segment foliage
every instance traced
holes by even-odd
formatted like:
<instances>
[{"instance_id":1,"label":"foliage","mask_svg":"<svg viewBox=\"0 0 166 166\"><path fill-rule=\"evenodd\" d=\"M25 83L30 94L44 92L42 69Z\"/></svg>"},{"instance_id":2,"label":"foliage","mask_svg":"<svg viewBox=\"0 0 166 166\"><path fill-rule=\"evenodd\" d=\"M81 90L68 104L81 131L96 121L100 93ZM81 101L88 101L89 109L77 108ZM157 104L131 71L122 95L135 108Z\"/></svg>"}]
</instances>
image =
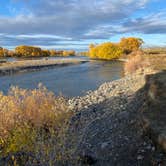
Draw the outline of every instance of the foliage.
<instances>
[{"instance_id":1,"label":"foliage","mask_svg":"<svg viewBox=\"0 0 166 166\"><path fill-rule=\"evenodd\" d=\"M10 56L8 55L12 53L8 50L4 48L0 47L0 57L8 56Z\"/></svg>"},{"instance_id":2,"label":"foliage","mask_svg":"<svg viewBox=\"0 0 166 166\"><path fill-rule=\"evenodd\" d=\"M44 50L39 47L29 46L24 45L20 45L15 48L15 50L8 50L4 48L0 47L0 57L41 57L45 56L43 57L50 56L73 56L77 53L73 50L52 50L54 49L50 50Z\"/></svg>"},{"instance_id":3,"label":"foliage","mask_svg":"<svg viewBox=\"0 0 166 166\"><path fill-rule=\"evenodd\" d=\"M18 125L12 130L10 131L10 135L7 140L6 143L4 151L6 153L16 152L23 151L33 151L35 147L35 142L37 138L37 131L29 125L24 123L25 124Z\"/></svg>"},{"instance_id":4,"label":"foliage","mask_svg":"<svg viewBox=\"0 0 166 166\"><path fill-rule=\"evenodd\" d=\"M127 54L133 52L131 51L135 51L138 50L143 43L143 40L139 38L130 37L128 38L122 38L119 44L120 46L123 50L123 52Z\"/></svg>"},{"instance_id":5,"label":"foliage","mask_svg":"<svg viewBox=\"0 0 166 166\"><path fill-rule=\"evenodd\" d=\"M68 56L75 55L75 51L74 50L64 51L48 50L42 50L42 49L38 47L26 46L19 46L15 48L15 53L19 56L36 56L34 57L39 56L54 56L58 55L63 56Z\"/></svg>"},{"instance_id":6,"label":"foliage","mask_svg":"<svg viewBox=\"0 0 166 166\"><path fill-rule=\"evenodd\" d=\"M64 53L61 55L66 56L71 56L75 55L75 51L73 50L67 50L69 51L66 50L62 52Z\"/></svg>"},{"instance_id":7,"label":"foliage","mask_svg":"<svg viewBox=\"0 0 166 166\"><path fill-rule=\"evenodd\" d=\"M122 53L122 49L116 44L109 42L108 43L104 43L96 46L92 45L90 45L90 47L89 54L91 58L105 59L108 60L115 59L119 58Z\"/></svg>"},{"instance_id":8,"label":"foliage","mask_svg":"<svg viewBox=\"0 0 166 166\"><path fill-rule=\"evenodd\" d=\"M49 50L50 54L50 56L54 56L57 55L57 51L52 49L53 50Z\"/></svg>"},{"instance_id":9,"label":"foliage","mask_svg":"<svg viewBox=\"0 0 166 166\"><path fill-rule=\"evenodd\" d=\"M48 159L51 152L63 144L63 136L62 134L65 129L65 125L67 125L67 121L71 118L72 112L68 108L67 100L61 96L57 97L52 93L47 91L47 89L40 85L38 89L28 90L20 89L16 87L12 87L7 96L0 93L0 115L1 113L0 120L0 156L6 156L13 153L21 152L32 153L38 156L42 151L43 159L44 161L47 155ZM58 149L54 155L55 159L59 158L60 153Z\"/></svg>"},{"instance_id":10,"label":"foliage","mask_svg":"<svg viewBox=\"0 0 166 166\"><path fill-rule=\"evenodd\" d=\"M3 57L4 55L3 49L4 48L0 47L0 57Z\"/></svg>"},{"instance_id":11,"label":"foliage","mask_svg":"<svg viewBox=\"0 0 166 166\"><path fill-rule=\"evenodd\" d=\"M120 57L124 54L126 54L130 53L139 49L143 42L142 39L131 37L127 38L122 38L120 42L118 43L110 43L112 42L103 43L99 45L90 44L89 49L89 54L90 58L105 59L107 60L116 59Z\"/></svg>"},{"instance_id":12,"label":"foliage","mask_svg":"<svg viewBox=\"0 0 166 166\"><path fill-rule=\"evenodd\" d=\"M89 51L81 51L83 52L79 52L78 55L81 56L89 56Z\"/></svg>"},{"instance_id":13,"label":"foliage","mask_svg":"<svg viewBox=\"0 0 166 166\"><path fill-rule=\"evenodd\" d=\"M143 43L143 40L139 38L129 37L127 38L122 38L120 42L115 44L116 43L113 43L109 42L98 45L90 44L89 49L89 51L85 52L81 52L80 55L84 55L89 56L92 58L96 58L109 60L118 58L123 54L128 54L139 49ZM15 56L24 57L32 57L51 56L71 56L76 55L76 52L73 50L44 50L39 47L30 46L20 45L22 46L17 46L14 51L8 50L1 47L0 48L0 57L10 56L11 57Z\"/></svg>"},{"instance_id":14,"label":"foliage","mask_svg":"<svg viewBox=\"0 0 166 166\"><path fill-rule=\"evenodd\" d=\"M24 57L31 56L41 56L44 51L42 52L41 48L37 47L29 46L17 46L15 49L15 53L19 56L26 56Z\"/></svg>"}]
</instances>

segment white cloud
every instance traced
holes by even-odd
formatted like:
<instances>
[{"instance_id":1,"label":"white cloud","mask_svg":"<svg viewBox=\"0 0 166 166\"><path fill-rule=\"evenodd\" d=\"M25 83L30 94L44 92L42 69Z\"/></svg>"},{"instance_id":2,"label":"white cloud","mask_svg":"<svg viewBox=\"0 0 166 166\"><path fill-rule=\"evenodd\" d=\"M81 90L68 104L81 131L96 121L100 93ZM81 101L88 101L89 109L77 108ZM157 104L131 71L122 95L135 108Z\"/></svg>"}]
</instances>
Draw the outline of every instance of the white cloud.
<instances>
[{"instance_id":1,"label":"white cloud","mask_svg":"<svg viewBox=\"0 0 166 166\"><path fill-rule=\"evenodd\" d=\"M145 16L142 18L136 17L138 18L132 18L132 15L146 7L150 0L101 0L103 1L96 0L92 0L88 2L87 0L40 0L36 1L32 0L15 0L15 7L13 7L14 12L18 2L22 4L19 10L18 15L11 17L0 16L0 31L3 35L0 36L0 45L2 42L3 45L9 43L15 45L22 43L26 44L45 45L54 45L56 42L68 40L75 40L80 42L80 40L93 39L108 39L110 36L122 33L132 32L149 33L166 33L166 30L164 29L165 23L165 13L159 13L158 15L152 14L154 15Z\"/></svg>"}]
</instances>

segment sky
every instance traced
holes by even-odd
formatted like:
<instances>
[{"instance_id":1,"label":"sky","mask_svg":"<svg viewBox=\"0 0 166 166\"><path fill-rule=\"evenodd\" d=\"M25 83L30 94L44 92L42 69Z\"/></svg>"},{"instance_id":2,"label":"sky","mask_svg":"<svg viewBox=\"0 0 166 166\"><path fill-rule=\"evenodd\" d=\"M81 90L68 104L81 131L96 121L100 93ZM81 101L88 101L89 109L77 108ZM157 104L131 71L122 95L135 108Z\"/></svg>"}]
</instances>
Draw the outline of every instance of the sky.
<instances>
[{"instance_id":1,"label":"sky","mask_svg":"<svg viewBox=\"0 0 166 166\"><path fill-rule=\"evenodd\" d=\"M123 37L128 37L132 36L142 38L145 42L144 46L166 46L166 0L1 0L0 7L0 46L12 49L18 45L31 45L49 49L73 49L82 50L87 49L90 43L95 43L97 44L108 41L117 42Z\"/></svg>"}]
</instances>

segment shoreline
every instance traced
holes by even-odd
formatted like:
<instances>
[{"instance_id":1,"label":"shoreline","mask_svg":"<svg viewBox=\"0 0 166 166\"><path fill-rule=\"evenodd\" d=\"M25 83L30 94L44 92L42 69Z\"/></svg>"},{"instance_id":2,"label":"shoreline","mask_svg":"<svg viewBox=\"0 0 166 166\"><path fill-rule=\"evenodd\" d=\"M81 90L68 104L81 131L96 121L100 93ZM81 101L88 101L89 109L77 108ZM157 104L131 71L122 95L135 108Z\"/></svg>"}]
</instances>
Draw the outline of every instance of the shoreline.
<instances>
[{"instance_id":1,"label":"shoreline","mask_svg":"<svg viewBox=\"0 0 166 166\"><path fill-rule=\"evenodd\" d=\"M145 79L144 78L146 74L151 74L151 71L142 74L136 73L125 76L117 80L106 82L100 85L97 89L92 91L92 90L86 92L86 95L82 96L77 96L69 99L69 104L72 109L75 108L76 108L77 111L82 109L87 108L92 105L101 103L104 101L109 99L114 96L118 96L122 94L127 94L125 95L131 96L132 95L142 87L143 87L145 83Z\"/></svg>"},{"instance_id":2,"label":"shoreline","mask_svg":"<svg viewBox=\"0 0 166 166\"><path fill-rule=\"evenodd\" d=\"M70 148L71 152L69 155L69 159L67 162L68 165L73 165L73 161L78 166L80 162L79 158L82 161L87 160L87 157L95 161L97 165L117 165L117 164L122 165L126 163L129 165L139 164L144 165L150 165L152 161L158 161L165 162L164 157L159 158L153 156L165 156L162 150L156 148L156 145L149 136L144 135L145 132L140 120L141 113L140 109L144 103L146 98L146 92L144 88L146 81L145 76L148 74L153 74L157 71L147 69L143 71L137 71L136 73L125 76L120 79L110 82L106 82L100 85L100 87L93 91L88 91L86 96L79 97L79 96L72 98L68 99L68 107L67 111L73 111L72 116L69 121L69 125L66 132L64 146L64 150Z\"/></svg>"},{"instance_id":3,"label":"shoreline","mask_svg":"<svg viewBox=\"0 0 166 166\"><path fill-rule=\"evenodd\" d=\"M72 65L80 64L89 62L89 60L84 60L77 58L79 59L63 59L49 60L45 59L39 60L26 60L11 62L7 62L1 65L0 66L0 76L10 75L22 72L28 72L37 71L41 70L48 69L56 67L60 67Z\"/></svg>"},{"instance_id":4,"label":"shoreline","mask_svg":"<svg viewBox=\"0 0 166 166\"><path fill-rule=\"evenodd\" d=\"M97 89L93 91L89 91L85 96L81 97L77 97L73 98L68 101L70 109L74 111L74 115L72 119L71 119L69 132L71 137L75 137L76 142L70 144L72 148L77 150L72 155L77 157L87 155L92 158L97 160L98 165L106 165L109 163L119 164L119 161L123 161L121 164L125 161L127 163L133 165L133 163L149 163L153 160L158 160L153 156L158 155L164 155L163 151L156 148L156 144L151 140L150 136L144 136L143 133L145 133L144 129L142 126L142 119L140 119L142 107L146 100L146 91L144 88L147 82L145 78L147 74L148 75L154 74L157 72L149 69L142 73L138 72L124 77L120 79L111 82L107 82L103 84ZM127 154L123 153L128 147L132 148ZM108 153L110 148L113 153ZM103 156L100 154L101 148ZM160 159L164 161L164 157ZM133 155L133 151L135 152Z\"/></svg>"}]
</instances>

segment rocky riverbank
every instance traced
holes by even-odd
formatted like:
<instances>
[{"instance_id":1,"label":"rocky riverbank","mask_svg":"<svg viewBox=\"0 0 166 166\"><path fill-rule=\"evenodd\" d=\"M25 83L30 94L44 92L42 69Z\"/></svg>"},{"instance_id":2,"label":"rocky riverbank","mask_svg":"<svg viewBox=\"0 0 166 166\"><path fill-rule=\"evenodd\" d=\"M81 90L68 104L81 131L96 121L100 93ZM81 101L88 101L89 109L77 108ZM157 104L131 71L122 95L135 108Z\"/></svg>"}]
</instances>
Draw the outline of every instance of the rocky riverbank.
<instances>
[{"instance_id":1,"label":"rocky riverbank","mask_svg":"<svg viewBox=\"0 0 166 166\"><path fill-rule=\"evenodd\" d=\"M69 100L69 104L71 108L71 109L78 110L85 108L87 108L92 105L95 104L99 104L106 100L111 98L114 97L118 97L122 95L123 94L125 94L126 98L125 100L130 101L132 97L132 95L136 92L142 87L144 86L145 82L145 75L155 73L155 71L148 69L145 70L147 71L136 71L138 72L130 75L128 75L126 76L121 79L113 81L114 82L107 82L101 85L97 90L93 91L88 91L86 96L80 97L76 97ZM114 106L118 109L123 107L123 103L119 103L115 102L116 103L112 105Z\"/></svg>"},{"instance_id":2,"label":"rocky riverbank","mask_svg":"<svg viewBox=\"0 0 166 166\"><path fill-rule=\"evenodd\" d=\"M165 166L166 164L165 141L165 128L166 124L165 109L165 83L166 75L165 71L161 72L157 72L149 69L143 70L142 69L131 75L128 75L116 81L104 83L95 91L88 92L86 96L73 98L68 100L64 99L65 105L56 105L59 103L55 103L52 108L58 108L58 114L51 120L56 121L57 119L61 121L62 130L59 130L58 136L52 135L44 121L44 130L48 135L48 139L44 136L44 143L39 139L35 145L40 146L33 152L22 149L15 153L10 153L2 158L0 156L0 164L4 165L10 163L14 163L13 158L24 165L34 165L38 162L38 165L46 165L49 161L52 165L63 166L61 165L84 166L92 165L99 166ZM27 102L24 106L21 100L21 108L27 108L28 111L35 107L34 112L42 108L45 101L49 97L44 88L44 102L39 101L42 99L40 91L38 103L34 102L34 106L27 107ZM59 108L70 114L64 124L63 116L67 116L63 112L62 120L57 115L60 113ZM49 111L51 105L46 103L43 111L48 111L44 115L44 120ZM48 151L43 150L43 144ZM51 99L55 102L51 92ZM28 95L28 101L31 99ZM34 99L33 95L32 102Z\"/></svg>"},{"instance_id":3,"label":"rocky riverbank","mask_svg":"<svg viewBox=\"0 0 166 166\"><path fill-rule=\"evenodd\" d=\"M129 75L119 80L111 82L105 83L99 87L96 91L88 92L87 96L74 98L69 100L70 109L75 110L75 114L71 120L68 134L67 145L73 150L72 159L70 164L76 164L72 161L78 161L76 165L103 165L107 166L112 165L136 166L159 165L166 164L166 154L150 139L148 134L145 131L141 119L141 112L142 108L146 101L146 92L144 88L145 83L145 75L154 73L156 72L148 69L145 71L139 71L135 74Z\"/></svg>"},{"instance_id":4,"label":"rocky riverbank","mask_svg":"<svg viewBox=\"0 0 166 166\"><path fill-rule=\"evenodd\" d=\"M37 71L43 69L47 69L59 66L64 66L73 65L77 64L84 63L88 62L88 60L84 60L77 58L79 59L67 59L63 58L65 59L54 59L56 60L50 59L32 60L26 60L10 62L7 62L0 64L0 76L4 75L8 75L21 72Z\"/></svg>"}]
</instances>

